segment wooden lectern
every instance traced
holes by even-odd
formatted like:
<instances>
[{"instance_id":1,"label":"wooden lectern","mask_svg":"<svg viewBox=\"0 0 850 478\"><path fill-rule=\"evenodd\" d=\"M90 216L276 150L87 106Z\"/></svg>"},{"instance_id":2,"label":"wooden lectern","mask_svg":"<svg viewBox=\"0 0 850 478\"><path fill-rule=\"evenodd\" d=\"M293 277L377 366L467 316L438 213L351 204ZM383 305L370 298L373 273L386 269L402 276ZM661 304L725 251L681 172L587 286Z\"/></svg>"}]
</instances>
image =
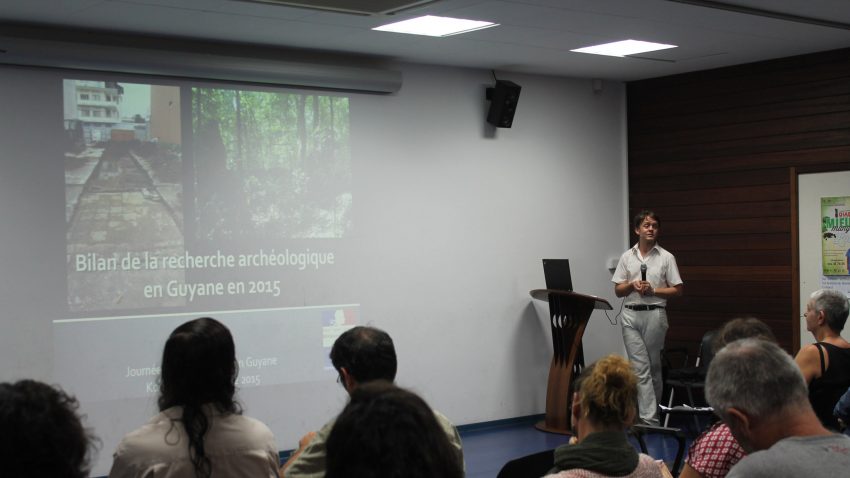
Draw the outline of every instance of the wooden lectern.
<instances>
[{"instance_id":1,"label":"wooden lectern","mask_svg":"<svg viewBox=\"0 0 850 478\"><path fill-rule=\"evenodd\" d=\"M536 424L536 428L548 432L563 434L571 434L571 381L584 365L582 346L582 336L593 309L613 310L611 304L603 298L563 290L537 289L529 292L532 298L548 302L550 311L549 321L551 328L554 353L550 366L547 391L545 420Z\"/></svg>"}]
</instances>

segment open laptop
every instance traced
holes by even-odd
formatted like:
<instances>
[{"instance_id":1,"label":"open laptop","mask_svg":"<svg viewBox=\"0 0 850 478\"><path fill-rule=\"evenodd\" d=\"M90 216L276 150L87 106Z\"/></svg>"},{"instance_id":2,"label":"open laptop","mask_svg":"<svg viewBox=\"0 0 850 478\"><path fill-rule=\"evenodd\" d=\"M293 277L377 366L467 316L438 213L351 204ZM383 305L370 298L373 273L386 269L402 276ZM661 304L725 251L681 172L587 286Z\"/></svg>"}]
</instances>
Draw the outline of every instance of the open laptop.
<instances>
[{"instance_id":1,"label":"open laptop","mask_svg":"<svg viewBox=\"0 0 850 478\"><path fill-rule=\"evenodd\" d=\"M573 287L568 259L542 259L546 288L552 290L561 290L572 291Z\"/></svg>"}]
</instances>

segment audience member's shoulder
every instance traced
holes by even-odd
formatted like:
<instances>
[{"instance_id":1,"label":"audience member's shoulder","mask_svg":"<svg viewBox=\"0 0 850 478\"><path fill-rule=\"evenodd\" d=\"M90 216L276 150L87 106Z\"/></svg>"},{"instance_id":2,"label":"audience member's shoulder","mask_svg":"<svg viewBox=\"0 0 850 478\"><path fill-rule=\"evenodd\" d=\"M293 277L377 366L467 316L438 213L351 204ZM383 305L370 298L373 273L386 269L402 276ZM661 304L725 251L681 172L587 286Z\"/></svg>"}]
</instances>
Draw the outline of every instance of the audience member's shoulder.
<instances>
[{"instance_id":1,"label":"audience member's shoulder","mask_svg":"<svg viewBox=\"0 0 850 478\"><path fill-rule=\"evenodd\" d=\"M459 432L454 424L444 415L438 411L432 409L433 412L440 426L449 438L451 445L458 450L462 450L462 441Z\"/></svg>"},{"instance_id":2,"label":"audience member's shoulder","mask_svg":"<svg viewBox=\"0 0 850 478\"><path fill-rule=\"evenodd\" d=\"M154 416L146 423L140 427L124 435L117 448L116 453L122 454L129 453L138 453L149 449L158 447L162 441L162 436L174 427L174 420L165 412L161 412Z\"/></svg>"},{"instance_id":3,"label":"audience member's shoulder","mask_svg":"<svg viewBox=\"0 0 850 478\"><path fill-rule=\"evenodd\" d=\"M784 463L782 459L777 459L776 453L778 450L774 449L755 451L749 454L731 468L730 472L727 474L727 478L757 478L761 477L768 478L776 476L780 476L783 471L789 471L786 467L789 463Z\"/></svg>"},{"instance_id":4,"label":"audience member's shoulder","mask_svg":"<svg viewBox=\"0 0 850 478\"><path fill-rule=\"evenodd\" d=\"M443 428L455 428L455 427L451 420L439 411L432 409L435 416Z\"/></svg>"},{"instance_id":5,"label":"audience member's shoulder","mask_svg":"<svg viewBox=\"0 0 850 478\"><path fill-rule=\"evenodd\" d=\"M850 468L850 437L835 433L827 435L802 437L789 437L781 440L768 449L755 452L745 457L736 465L732 469L727 477L731 478L742 477L771 477L785 474L798 468L803 468L797 471L799 476L838 476L830 473L839 470L845 470Z\"/></svg>"},{"instance_id":6,"label":"audience member's shoulder","mask_svg":"<svg viewBox=\"0 0 850 478\"><path fill-rule=\"evenodd\" d=\"M801 437L789 437L779 441L769 451L781 451L784 449L795 449L803 447L809 447L820 450L822 447L827 451L837 451L847 455L850 459L850 438L845 435L837 433L831 433L824 435Z\"/></svg>"},{"instance_id":7,"label":"audience member's shoulder","mask_svg":"<svg viewBox=\"0 0 850 478\"><path fill-rule=\"evenodd\" d=\"M713 450L719 443L723 445L730 444L738 446L732 435L731 431L725 423L718 421L695 438L690 448L692 450L700 450L707 447L708 451Z\"/></svg>"},{"instance_id":8,"label":"audience member's shoulder","mask_svg":"<svg viewBox=\"0 0 850 478\"><path fill-rule=\"evenodd\" d=\"M840 456L849 467L850 465L850 437L844 434L838 433L831 433L830 435L822 437L821 443L827 448L829 452L835 456Z\"/></svg>"},{"instance_id":9,"label":"audience member's shoulder","mask_svg":"<svg viewBox=\"0 0 850 478\"><path fill-rule=\"evenodd\" d=\"M256 443L266 443L274 441L274 436L270 428L263 422L255 418L249 416L238 414L230 414L223 417L226 421L236 428L238 433L244 434L246 440L252 440Z\"/></svg>"},{"instance_id":10,"label":"audience member's shoulder","mask_svg":"<svg viewBox=\"0 0 850 478\"><path fill-rule=\"evenodd\" d=\"M821 349L815 343L811 343L804 346L798 351L798 355L811 355L817 357L821 356L819 351Z\"/></svg>"},{"instance_id":11,"label":"audience member's shoulder","mask_svg":"<svg viewBox=\"0 0 850 478\"><path fill-rule=\"evenodd\" d=\"M641 453L639 456L639 462L638 467L633 474L636 478L664 478L661 466L662 463L649 455Z\"/></svg>"},{"instance_id":12,"label":"audience member's shoulder","mask_svg":"<svg viewBox=\"0 0 850 478\"><path fill-rule=\"evenodd\" d=\"M325 423L325 425L320 428L317 435L322 437L326 439L329 435L336 421L336 416L334 418Z\"/></svg>"},{"instance_id":13,"label":"audience member's shoulder","mask_svg":"<svg viewBox=\"0 0 850 478\"><path fill-rule=\"evenodd\" d=\"M648 455L641 453L639 457L638 465L634 471L629 474L622 478L665 478L659 461ZM607 475L603 475L595 472L584 469L570 469L547 475L543 478L606 478Z\"/></svg>"}]
</instances>

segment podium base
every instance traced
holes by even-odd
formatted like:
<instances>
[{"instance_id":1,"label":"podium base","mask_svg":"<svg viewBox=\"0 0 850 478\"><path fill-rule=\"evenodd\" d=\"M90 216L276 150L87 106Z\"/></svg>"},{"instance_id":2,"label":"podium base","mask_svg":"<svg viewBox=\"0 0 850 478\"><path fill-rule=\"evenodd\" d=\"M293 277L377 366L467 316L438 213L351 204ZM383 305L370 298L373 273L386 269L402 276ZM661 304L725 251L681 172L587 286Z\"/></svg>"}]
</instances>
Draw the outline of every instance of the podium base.
<instances>
[{"instance_id":1,"label":"podium base","mask_svg":"<svg viewBox=\"0 0 850 478\"><path fill-rule=\"evenodd\" d=\"M551 427L546 425L545 420L543 420L538 422L534 425L536 429L549 433L564 435L573 435L572 431L567 429L561 428Z\"/></svg>"}]
</instances>

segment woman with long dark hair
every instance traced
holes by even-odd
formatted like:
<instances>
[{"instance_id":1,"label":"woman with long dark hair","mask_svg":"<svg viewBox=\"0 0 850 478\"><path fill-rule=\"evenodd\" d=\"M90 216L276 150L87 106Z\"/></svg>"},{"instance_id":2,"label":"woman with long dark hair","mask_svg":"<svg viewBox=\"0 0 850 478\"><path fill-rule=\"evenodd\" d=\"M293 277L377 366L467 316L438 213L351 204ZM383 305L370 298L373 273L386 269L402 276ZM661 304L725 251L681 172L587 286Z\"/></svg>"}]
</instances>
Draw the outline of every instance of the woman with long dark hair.
<instances>
[{"instance_id":1,"label":"woman with long dark hair","mask_svg":"<svg viewBox=\"0 0 850 478\"><path fill-rule=\"evenodd\" d=\"M228 329L222 323L210 318L200 318L185 323L173 331L165 344L161 367L159 406L160 413L143 426L124 437L115 452L110 478L137 477L153 478L278 477L278 451L271 431L260 421L241 415L241 408L234 398L238 370L233 339Z\"/></svg>"}]
</instances>

